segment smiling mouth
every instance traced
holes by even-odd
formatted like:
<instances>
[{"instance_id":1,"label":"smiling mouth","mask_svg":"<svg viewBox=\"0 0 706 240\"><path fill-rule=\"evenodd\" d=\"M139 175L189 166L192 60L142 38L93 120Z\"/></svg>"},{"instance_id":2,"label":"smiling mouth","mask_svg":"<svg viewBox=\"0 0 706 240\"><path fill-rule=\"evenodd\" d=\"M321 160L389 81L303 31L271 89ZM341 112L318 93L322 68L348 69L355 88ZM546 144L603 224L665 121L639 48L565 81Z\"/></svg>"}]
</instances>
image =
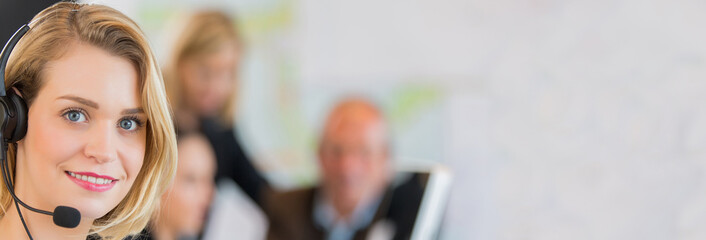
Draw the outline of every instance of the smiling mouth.
<instances>
[{"instance_id":1,"label":"smiling mouth","mask_svg":"<svg viewBox=\"0 0 706 240\"><path fill-rule=\"evenodd\" d=\"M90 173L76 173L68 171L64 171L74 179L98 185L109 185L119 180L110 177L104 176L97 176L96 174Z\"/></svg>"}]
</instances>

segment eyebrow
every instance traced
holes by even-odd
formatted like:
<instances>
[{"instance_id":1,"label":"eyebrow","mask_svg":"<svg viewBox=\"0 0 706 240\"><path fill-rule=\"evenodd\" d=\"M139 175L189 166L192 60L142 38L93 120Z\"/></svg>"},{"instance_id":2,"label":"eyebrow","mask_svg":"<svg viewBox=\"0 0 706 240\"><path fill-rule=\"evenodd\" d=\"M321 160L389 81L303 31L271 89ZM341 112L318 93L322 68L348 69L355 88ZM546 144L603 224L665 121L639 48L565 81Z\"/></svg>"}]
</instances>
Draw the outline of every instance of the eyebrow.
<instances>
[{"instance_id":1,"label":"eyebrow","mask_svg":"<svg viewBox=\"0 0 706 240\"><path fill-rule=\"evenodd\" d=\"M64 95L66 96L61 96L56 99L64 99L74 101L87 106L95 109L99 109L99 105L95 102L84 98L72 95ZM139 114L144 113L144 112L143 108L129 108L131 109L126 109L120 112L124 115L135 114Z\"/></svg>"},{"instance_id":2,"label":"eyebrow","mask_svg":"<svg viewBox=\"0 0 706 240\"><path fill-rule=\"evenodd\" d=\"M64 99L74 101L92 108L99 109L99 105L95 102L87 99L72 95L64 95L66 96L61 96L56 99Z\"/></svg>"},{"instance_id":3,"label":"eyebrow","mask_svg":"<svg viewBox=\"0 0 706 240\"><path fill-rule=\"evenodd\" d=\"M144 113L144 110L141 108L132 108L130 109L126 109L121 112L121 114L125 115L136 114L140 114Z\"/></svg>"}]
</instances>

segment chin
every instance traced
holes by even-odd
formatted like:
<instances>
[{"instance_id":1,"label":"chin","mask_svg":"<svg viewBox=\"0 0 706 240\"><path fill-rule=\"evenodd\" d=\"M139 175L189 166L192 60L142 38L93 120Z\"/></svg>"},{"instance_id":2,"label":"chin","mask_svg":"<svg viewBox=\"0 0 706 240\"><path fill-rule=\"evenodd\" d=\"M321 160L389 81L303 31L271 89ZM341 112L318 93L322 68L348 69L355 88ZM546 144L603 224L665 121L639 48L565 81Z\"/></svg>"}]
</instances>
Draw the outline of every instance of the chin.
<instances>
[{"instance_id":1,"label":"chin","mask_svg":"<svg viewBox=\"0 0 706 240\"><path fill-rule=\"evenodd\" d=\"M214 117L218 115L218 111L219 109L211 107L213 106L208 106L208 107L201 108L200 114L201 116Z\"/></svg>"},{"instance_id":2,"label":"chin","mask_svg":"<svg viewBox=\"0 0 706 240\"><path fill-rule=\"evenodd\" d=\"M346 194L347 195L340 195L342 196L340 199L344 204L349 206L353 206L357 205L357 204L360 199L360 198L354 195L350 195Z\"/></svg>"},{"instance_id":3,"label":"chin","mask_svg":"<svg viewBox=\"0 0 706 240\"><path fill-rule=\"evenodd\" d=\"M184 236L194 236L199 234L200 232L200 228L197 223L187 223L180 227L180 234Z\"/></svg>"},{"instance_id":4,"label":"chin","mask_svg":"<svg viewBox=\"0 0 706 240\"><path fill-rule=\"evenodd\" d=\"M81 213L81 217L84 218L96 219L100 218L104 216L113 209L118 205L116 204L109 204L104 201L97 199L87 199L78 203L76 207L79 212Z\"/></svg>"},{"instance_id":5,"label":"chin","mask_svg":"<svg viewBox=\"0 0 706 240\"><path fill-rule=\"evenodd\" d=\"M51 198L57 199L52 201L53 207L62 205L75 208L80 212L82 219L97 219L103 217L117 206L126 195L116 192L110 192L121 190L116 188L109 191L100 193L88 192L82 189L76 190L76 187L72 187L62 192L65 192L59 196L51 196ZM52 209L45 209L51 211Z\"/></svg>"}]
</instances>

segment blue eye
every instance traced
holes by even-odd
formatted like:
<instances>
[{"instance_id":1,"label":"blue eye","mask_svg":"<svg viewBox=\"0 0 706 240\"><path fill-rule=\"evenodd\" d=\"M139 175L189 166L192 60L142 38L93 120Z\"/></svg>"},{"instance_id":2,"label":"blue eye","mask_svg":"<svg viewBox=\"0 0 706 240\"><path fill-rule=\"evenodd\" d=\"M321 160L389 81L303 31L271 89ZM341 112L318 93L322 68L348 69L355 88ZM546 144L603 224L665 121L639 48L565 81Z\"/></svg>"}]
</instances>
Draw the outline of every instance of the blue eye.
<instances>
[{"instance_id":1,"label":"blue eye","mask_svg":"<svg viewBox=\"0 0 706 240\"><path fill-rule=\"evenodd\" d=\"M124 119L119 122L119 127L129 131L135 130L138 126L138 124L135 120L129 119Z\"/></svg>"},{"instance_id":2,"label":"blue eye","mask_svg":"<svg viewBox=\"0 0 706 240\"><path fill-rule=\"evenodd\" d=\"M86 120L85 114L77 110L71 110L65 113L64 112L64 117L68 120L74 122L85 122Z\"/></svg>"}]
</instances>

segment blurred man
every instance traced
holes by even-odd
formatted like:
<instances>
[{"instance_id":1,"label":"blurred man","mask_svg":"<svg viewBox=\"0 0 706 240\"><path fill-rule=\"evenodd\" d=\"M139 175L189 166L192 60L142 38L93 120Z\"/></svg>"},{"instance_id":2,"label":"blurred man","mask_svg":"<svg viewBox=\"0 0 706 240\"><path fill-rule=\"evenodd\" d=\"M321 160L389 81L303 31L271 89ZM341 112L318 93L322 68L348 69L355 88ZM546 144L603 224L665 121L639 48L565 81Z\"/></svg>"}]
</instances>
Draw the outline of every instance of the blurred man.
<instances>
[{"instance_id":1,"label":"blurred man","mask_svg":"<svg viewBox=\"0 0 706 240\"><path fill-rule=\"evenodd\" d=\"M390 215L391 191L389 187L391 176L389 152L388 129L382 114L375 106L363 100L354 99L345 101L337 105L330 114L323 129L318 151L321 180L321 186L274 195L266 208L271 221L268 239L330 239L337 240L381 238L409 238L412 224L404 224L412 221L417 210L405 211L411 214L402 217Z\"/></svg>"}]
</instances>

